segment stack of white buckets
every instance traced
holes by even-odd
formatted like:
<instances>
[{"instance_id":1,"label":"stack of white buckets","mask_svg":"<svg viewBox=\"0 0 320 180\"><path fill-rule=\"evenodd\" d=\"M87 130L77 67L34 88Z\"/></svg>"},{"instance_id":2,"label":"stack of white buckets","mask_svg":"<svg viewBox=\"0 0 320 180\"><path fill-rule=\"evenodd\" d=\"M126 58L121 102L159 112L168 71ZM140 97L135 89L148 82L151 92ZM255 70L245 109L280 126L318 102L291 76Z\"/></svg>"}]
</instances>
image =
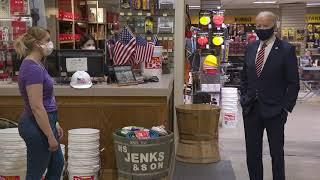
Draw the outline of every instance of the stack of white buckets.
<instances>
[{"instance_id":1,"label":"stack of white buckets","mask_svg":"<svg viewBox=\"0 0 320 180\"><path fill-rule=\"evenodd\" d=\"M82 128L78 129L73 129L68 131L68 165L69 179L91 179L98 180L98 173L100 169L100 153L99 149L100 143L99 144L100 135L100 131L96 129Z\"/></svg>"},{"instance_id":2,"label":"stack of white buckets","mask_svg":"<svg viewBox=\"0 0 320 180\"><path fill-rule=\"evenodd\" d=\"M14 179L25 179L26 175L26 166L27 168L26 154L27 152L25 143L21 137L20 136L17 128L11 128L7 129L1 129L0 132L0 179L8 179L5 177L14 177Z\"/></svg>"},{"instance_id":3,"label":"stack of white buckets","mask_svg":"<svg viewBox=\"0 0 320 180\"><path fill-rule=\"evenodd\" d=\"M234 128L237 126L238 120L237 116L238 112L238 101L239 97L238 96L238 92L237 88L222 88L221 93L222 98L221 102L222 106L221 105L222 115L222 121L223 127L230 128Z\"/></svg>"}]
</instances>

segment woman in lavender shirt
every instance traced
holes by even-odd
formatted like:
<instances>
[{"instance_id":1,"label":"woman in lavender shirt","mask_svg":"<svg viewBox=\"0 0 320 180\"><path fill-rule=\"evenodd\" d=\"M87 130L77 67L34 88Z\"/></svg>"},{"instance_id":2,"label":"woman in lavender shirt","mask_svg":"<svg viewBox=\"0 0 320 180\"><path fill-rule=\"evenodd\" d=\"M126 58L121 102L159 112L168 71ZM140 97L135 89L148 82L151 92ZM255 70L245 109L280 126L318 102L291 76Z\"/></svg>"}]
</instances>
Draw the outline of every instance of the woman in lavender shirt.
<instances>
[{"instance_id":1,"label":"woman in lavender shirt","mask_svg":"<svg viewBox=\"0 0 320 180\"><path fill-rule=\"evenodd\" d=\"M19 133L26 143L27 149L27 173L26 180L40 180L46 169L47 169L46 179L51 180L56 180L60 179L64 164L64 160L59 142L63 135L63 131L57 121L57 108L53 90L53 81L42 63L42 59L51 54L53 50L53 44L50 39L50 35L47 30L37 27L31 27L24 35L17 39L14 45L16 51L21 57L25 57L20 67L18 84L21 95L24 101L24 111L19 122Z\"/></svg>"}]
</instances>

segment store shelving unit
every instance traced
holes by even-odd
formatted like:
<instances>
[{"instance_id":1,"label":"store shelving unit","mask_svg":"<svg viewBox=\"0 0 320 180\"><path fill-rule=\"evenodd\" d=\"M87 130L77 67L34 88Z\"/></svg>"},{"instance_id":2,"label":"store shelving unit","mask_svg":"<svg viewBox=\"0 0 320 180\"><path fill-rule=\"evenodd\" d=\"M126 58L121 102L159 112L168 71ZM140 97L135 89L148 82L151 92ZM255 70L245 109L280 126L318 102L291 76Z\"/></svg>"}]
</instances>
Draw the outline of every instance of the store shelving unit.
<instances>
[{"instance_id":1,"label":"store shelving unit","mask_svg":"<svg viewBox=\"0 0 320 180\"><path fill-rule=\"evenodd\" d=\"M175 9L157 9L157 11L151 14L151 10L143 10L127 9L121 8L120 11L119 18L120 28L121 28L131 23L135 28L134 30L136 35L141 35L145 36L148 41L152 41L153 35L157 35L159 41L159 45L163 46L164 48L164 54L166 54L168 58L171 62L173 61L174 53L174 32L175 31L166 33L158 32L159 18L162 17L172 18L172 22L174 23L174 21ZM152 18L153 22L153 24L152 33L146 33L145 30L145 19L147 18Z\"/></svg>"},{"instance_id":2,"label":"store shelving unit","mask_svg":"<svg viewBox=\"0 0 320 180\"><path fill-rule=\"evenodd\" d=\"M104 42L106 38L107 29L106 18L106 8L99 8L99 1L77 0L57 0L58 11L57 20L58 20L57 27L57 33L58 35L57 40L59 49L74 49L79 47L78 42L82 33L88 33L92 35L96 39L98 47L96 48L104 49Z\"/></svg>"},{"instance_id":3,"label":"store shelving unit","mask_svg":"<svg viewBox=\"0 0 320 180\"><path fill-rule=\"evenodd\" d=\"M28 0L10 0L6 1L0 1L0 81L4 79L8 80L8 78L13 78L11 79L16 80L19 72L18 63L21 63L20 59L17 56L13 47L13 43L18 37L27 32L27 29L32 26L32 19L30 16L30 9Z\"/></svg>"}]
</instances>

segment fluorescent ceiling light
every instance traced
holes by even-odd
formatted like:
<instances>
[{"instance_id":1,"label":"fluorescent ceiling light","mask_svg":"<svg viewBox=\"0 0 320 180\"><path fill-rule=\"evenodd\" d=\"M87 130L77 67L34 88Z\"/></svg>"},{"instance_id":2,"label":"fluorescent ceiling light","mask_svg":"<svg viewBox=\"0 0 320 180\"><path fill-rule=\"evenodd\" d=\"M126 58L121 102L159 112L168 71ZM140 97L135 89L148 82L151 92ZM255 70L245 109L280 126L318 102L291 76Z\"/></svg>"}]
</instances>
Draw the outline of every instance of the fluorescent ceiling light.
<instances>
[{"instance_id":1,"label":"fluorescent ceiling light","mask_svg":"<svg viewBox=\"0 0 320 180\"><path fill-rule=\"evenodd\" d=\"M320 3L307 3L308 8L309 7L316 6L320 6Z\"/></svg>"},{"instance_id":2,"label":"fluorescent ceiling light","mask_svg":"<svg viewBox=\"0 0 320 180\"><path fill-rule=\"evenodd\" d=\"M252 3L259 4L274 4L278 1L255 1Z\"/></svg>"},{"instance_id":3,"label":"fluorescent ceiling light","mask_svg":"<svg viewBox=\"0 0 320 180\"><path fill-rule=\"evenodd\" d=\"M198 5L193 5L189 6L189 9L200 9L202 8Z\"/></svg>"}]
</instances>

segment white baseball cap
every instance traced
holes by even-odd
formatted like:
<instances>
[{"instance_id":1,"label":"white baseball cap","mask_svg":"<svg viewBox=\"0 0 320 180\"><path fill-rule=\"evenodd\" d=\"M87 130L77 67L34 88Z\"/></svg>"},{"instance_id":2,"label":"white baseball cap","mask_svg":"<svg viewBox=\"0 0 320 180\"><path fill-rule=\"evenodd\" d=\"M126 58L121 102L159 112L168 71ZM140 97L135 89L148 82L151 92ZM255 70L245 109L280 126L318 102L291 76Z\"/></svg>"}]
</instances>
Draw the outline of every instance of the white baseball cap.
<instances>
[{"instance_id":1,"label":"white baseball cap","mask_svg":"<svg viewBox=\"0 0 320 180\"><path fill-rule=\"evenodd\" d=\"M91 87L92 85L91 77L90 76L87 72L83 71L78 71L73 74L71 79L70 86L76 89L86 89Z\"/></svg>"}]
</instances>

